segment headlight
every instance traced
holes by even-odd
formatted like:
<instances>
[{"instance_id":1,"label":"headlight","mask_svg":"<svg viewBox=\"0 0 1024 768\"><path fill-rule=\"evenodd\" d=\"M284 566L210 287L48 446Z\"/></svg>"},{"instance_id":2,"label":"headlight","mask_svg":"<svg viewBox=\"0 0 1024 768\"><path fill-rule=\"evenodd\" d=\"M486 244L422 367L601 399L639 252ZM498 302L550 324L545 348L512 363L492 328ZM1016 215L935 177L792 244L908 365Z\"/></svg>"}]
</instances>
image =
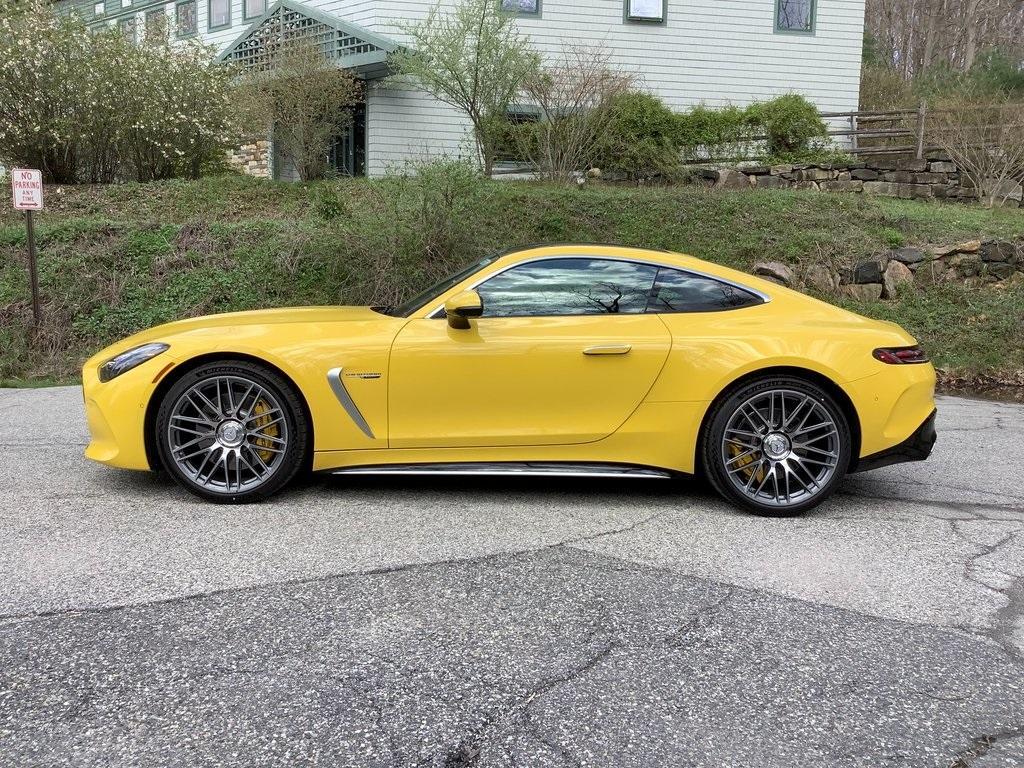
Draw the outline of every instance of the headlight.
<instances>
[{"instance_id":1,"label":"headlight","mask_svg":"<svg viewBox=\"0 0 1024 768\"><path fill-rule=\"evenodd\" d=\"M165 343L149 343L131 349L116 356L101 365L99 369L99 381L107 382L147 361L169 349L169 345Z\"/></svg>"}]
</instances>

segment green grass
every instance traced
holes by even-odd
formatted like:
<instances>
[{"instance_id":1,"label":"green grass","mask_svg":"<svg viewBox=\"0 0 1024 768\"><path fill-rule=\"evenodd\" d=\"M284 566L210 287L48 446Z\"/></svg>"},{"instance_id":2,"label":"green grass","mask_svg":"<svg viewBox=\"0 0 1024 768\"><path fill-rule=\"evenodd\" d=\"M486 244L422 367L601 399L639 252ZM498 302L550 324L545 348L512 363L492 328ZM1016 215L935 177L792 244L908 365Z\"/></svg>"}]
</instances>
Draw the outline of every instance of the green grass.
<instances>
[{"instance_id":1,"label":"green grass","mask_svg":"<svg viewBox=\"0 0 1024 768\"><path fill-rule=\"evenodd\" d=\"M89 354L113 340L147 326L190 315L250 308L310 304L397 302L443 274L489 252L523 244L557 241L606 242L677 250L742 269L763 258L799 265L815 261L845 263L901 245L956 242L983 237L1024 238L1024 211L868 197L784 191L715 192L698 188L557 187L528 183L474 181L457 172L438 171L418 178L286 184L231 176L151 184L47 189L47 210L36 217L45 323L32 345L26 342L29 307L24 261L25 237L21 216L0 202L0 381L67 380ZM850 309L903 324L927 345L938 365L960 374L1013 378L1024 368L1024 287L1002 291L947 286L924 293L910 293L893 302L845 303Z\"/></svg>"}]
</instances>

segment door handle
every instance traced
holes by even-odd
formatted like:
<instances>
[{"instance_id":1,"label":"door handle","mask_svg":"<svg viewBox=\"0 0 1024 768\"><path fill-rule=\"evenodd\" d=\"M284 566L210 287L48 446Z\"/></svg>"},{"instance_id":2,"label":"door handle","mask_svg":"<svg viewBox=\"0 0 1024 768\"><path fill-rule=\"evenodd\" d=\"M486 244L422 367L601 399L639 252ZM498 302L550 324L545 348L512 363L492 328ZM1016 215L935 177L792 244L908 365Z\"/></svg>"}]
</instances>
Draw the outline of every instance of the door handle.
<instances>
[{"instance_id":1,"label":"door handle","mask_svg":"<svg viewBox=\"0 0 1024 768\"><path fill-rule=\"evenodd\" d=\"M583 350L583 355L624 355L630 352L632 346L628 344L622 344L620 345L601 345L589 347Z\"/></svg>"}]
</instances>

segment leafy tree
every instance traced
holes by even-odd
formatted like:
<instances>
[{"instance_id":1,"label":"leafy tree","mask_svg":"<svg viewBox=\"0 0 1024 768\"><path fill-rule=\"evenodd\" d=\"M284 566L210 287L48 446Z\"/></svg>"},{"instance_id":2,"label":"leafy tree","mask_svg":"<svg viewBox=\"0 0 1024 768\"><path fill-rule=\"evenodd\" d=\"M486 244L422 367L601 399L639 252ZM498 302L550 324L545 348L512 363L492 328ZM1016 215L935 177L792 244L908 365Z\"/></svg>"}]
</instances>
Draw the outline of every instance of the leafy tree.
<instances>
[{"instance_id":1,"label":"leafy tree","mask_svg":"<svg viewBox=\"0 0 1024 768\"><path fill-rule=\"evenodd\" d=\"M435 97L464 113L471 122L479 161L486 175L491 174L496 148L502 137L507 109L525 81L539 66L539 58L526 39L515 30L513 15L502 11L497 0L462 0L452 11L444 12L436 5L423 21L399 27L410 37L410 46L391 55L392 64L397 72L416 81Z\"/></svg>"},{"instance_id":2,"label":"leafy tree","mask_svg":"<svg viewBox=\"0 0 1024 768\"><path fill-rule=\"evenodd\" d=\"M139 46L114 29L89 31L77 16L56 14L43 0L0 0L0 163L40 168L48 182L68 183L158 179L179 176L194 177L222 163L226 150L236 141L230 97L232 70L214 62L212 50L196 45L172 44L165 35Z\"/></svg>"},{"instance_id":3,"label":"leafy tree","mask_svg":"<svg viewBox=\"0 0 1024 768\"><path fill-rule=\"evenodd\" d=\"M303 181L321 178L327 173L330 147L340 131L352 123L352 107L362 96L362 87L349 72L338 68L325 58L318 46L303 41L278 46L266 45L266 59L247 76L240 87L239 99L247 116L246 124L259 126L264 136L272 132L276 151L293 166Z\"/></svg>"}]
</instances>

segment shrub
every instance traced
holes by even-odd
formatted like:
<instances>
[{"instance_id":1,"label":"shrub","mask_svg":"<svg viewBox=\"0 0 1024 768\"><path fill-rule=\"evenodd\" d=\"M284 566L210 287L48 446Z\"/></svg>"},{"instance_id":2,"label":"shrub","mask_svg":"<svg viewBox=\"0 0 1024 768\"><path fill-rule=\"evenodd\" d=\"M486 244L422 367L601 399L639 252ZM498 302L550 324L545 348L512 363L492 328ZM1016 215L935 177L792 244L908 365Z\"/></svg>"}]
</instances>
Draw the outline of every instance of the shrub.
<instances>
[{"instance_id":1,"label":"shrub","mask_svg":"<svg viewBox=\"0 0 1024 768\"><path fill-rule=\"evenodd\" d=\"M166 36L147 40L146 46L137 46L114 29L89 31L74 14L58 15L42 0L14 4L8 1L0 7L0 162L42 169L46 181L64 183L162 179L177 176L195 177L217 163L234 140L229 95L232 70L214 63L212 51L197 45L171 44Z\"/></svg>"},{"instance_id":2,"label":"shrub","mask_svg":"<svg viewBox=\"0 0 1024 768\"><path fill-rule=\"evenodd\" d=\"M797 94L788 94L766 102L752 104L746 111L750 123L764 130L769 154L798 153L812 148L816 140L822 141L828 139L827 128L817 108L805 98Z\"/></svg>"},{"instance_id":3,"label":"shrub","mask_svg":"<svg viewBox=\"0 0 1024 768\"><path fill-rule=\"evenodd\" d=\"M732 105L717 110L700 105L676 116L676 138L689 160L727 157L732 158L743 158L749 156L751 140L756 127L748 111Z\"/></svg>"},{"instance_id":4,"label":"shrub","mask_svg":"<svg viewBox=\"0 0 1024 768\"><path fill-rule=\"evenodd\" d=\"M570 44L565 47L561 58L532 73L523 82L523 92L527 99L540 110L539 121L520 125L530 129L518 131L521 154L531 160L542 178L564 182L572 179L579 170L594 162L599 145L616 116L618 99L629 91L634 79L632 75L616 71L609 64L610 54L601 50Z\"/></svg>"},{"instance_id":5,"label":"shrub","mask_svg":"<svg viewBox=\"0 0 1024 768\"><path fill-rule=\"evenodd\" d=\"M617 97L612 107L610 119L603 138L596 149L594 165L604 170L624 174L631 178L645 178L658 175L673 175L677 173L680 163L677 116L655 96L638 92L628 92Z\"/></svg>"}]
</instances>

